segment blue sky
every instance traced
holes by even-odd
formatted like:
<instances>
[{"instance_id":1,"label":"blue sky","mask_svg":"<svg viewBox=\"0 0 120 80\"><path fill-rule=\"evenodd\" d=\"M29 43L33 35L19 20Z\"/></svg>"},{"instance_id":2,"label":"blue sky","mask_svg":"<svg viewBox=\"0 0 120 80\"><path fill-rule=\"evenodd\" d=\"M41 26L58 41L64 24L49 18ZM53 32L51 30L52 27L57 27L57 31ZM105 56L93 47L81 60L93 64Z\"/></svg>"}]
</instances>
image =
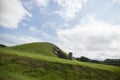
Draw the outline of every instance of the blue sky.
<instances>
[{"instance_id":1,"label":"blue sky","mask_svg":"<svg viewBox=\"0 0 120 80\"><path fill-rule=\"evenodd\" d=\"M120 6L120 0L0 0L0 43L3 44L10 46L26 43L35 42L50 42L55 44L67 52L72 52L75 57L85 56L92 59L98 59L102 60L108 58L120 58Z\"/></svg>"}]
</instances>

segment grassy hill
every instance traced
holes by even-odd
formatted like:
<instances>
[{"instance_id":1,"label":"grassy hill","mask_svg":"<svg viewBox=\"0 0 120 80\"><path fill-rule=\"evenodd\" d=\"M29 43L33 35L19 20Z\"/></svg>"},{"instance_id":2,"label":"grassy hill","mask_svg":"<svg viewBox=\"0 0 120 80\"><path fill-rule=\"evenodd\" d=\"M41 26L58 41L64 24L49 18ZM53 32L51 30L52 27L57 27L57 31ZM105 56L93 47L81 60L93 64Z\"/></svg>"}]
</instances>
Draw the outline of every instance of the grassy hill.
<instances>
[{"instance_id":1,"label":"grassy hill","mask_svg":"<svg viewBox=\"0 0 120 80\"><path fill-rule=\"evenodd\" d=\"M50 43L42 42L44 43L34 43L19 45L11 47L6 47L0 48L0 80L119 80L120 78L120 67L107 65L91 63L84 62L80 62L75 60L61 59L56 56L53 52L52 46L56 46ZM63 52L62 50L63 54L66 54Z\"/></svg>"},{"instance_id":2,"label":"grassy hill","mask_svg":"<svg viewBox=\"0 0 120 80\"><path fill-rule=\"evenodd\" d=\"M10 50L13 50L19 52L26 52L30 54L37 55L42 55L47 56L56 57L52 50L52 48L54 45L50 43L44 42L40 43L35 43L27 44L19 45L7 48Z\"/></svg>"}]
</instances>

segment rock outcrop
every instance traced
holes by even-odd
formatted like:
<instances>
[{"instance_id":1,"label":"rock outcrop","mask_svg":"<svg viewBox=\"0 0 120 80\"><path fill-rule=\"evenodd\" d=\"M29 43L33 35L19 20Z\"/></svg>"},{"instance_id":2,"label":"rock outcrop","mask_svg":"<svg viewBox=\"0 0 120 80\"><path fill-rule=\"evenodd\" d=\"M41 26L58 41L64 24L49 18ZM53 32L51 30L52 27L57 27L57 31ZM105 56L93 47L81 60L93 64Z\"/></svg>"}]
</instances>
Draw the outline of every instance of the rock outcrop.
<instances>
[{"instance_id":1,"label":"rock outcrop","mask_svg":"<svg viewBox=\"0 0 120 80\"><path fill-rule=\"evenodd\" d=\"M53 46L52 49L53 49L53 53L58 57L64 59L69 59L66 57L68 56L64 54L64 52L57 47L55 46Z\"/></svg>"}]
</instances>

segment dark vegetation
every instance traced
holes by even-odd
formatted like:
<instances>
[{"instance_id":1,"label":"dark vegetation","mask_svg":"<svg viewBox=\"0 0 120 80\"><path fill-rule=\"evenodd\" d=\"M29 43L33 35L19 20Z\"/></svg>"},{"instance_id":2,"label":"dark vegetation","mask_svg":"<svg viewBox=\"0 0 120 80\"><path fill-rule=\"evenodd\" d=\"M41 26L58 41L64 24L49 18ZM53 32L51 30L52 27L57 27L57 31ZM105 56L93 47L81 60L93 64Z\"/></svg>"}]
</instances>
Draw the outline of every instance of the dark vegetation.
<instances>
[{"instance_id":1,"label":"dark vegetation","mask_svg":"<svg viewBox=\"0 0 120 80\"><path fill-rule=\"evenodd\" d=\"M8 47L6 45L0 44L0 47Z\"/></svg>"},{"instance_id":2,"label":"dark vegetation","mask_svg":"<svg viewBox=\"0 0 120 80\"><path fill-rule=\"evenodd\" d=\"M101 63L111 65L120 66L120 59L107 59L105 60Z\"/></svg>"},{"instance_id":3,"label":"dark vegetation","mask_svg":"<svg viewBox=\"0 0 120 80\"><path fill-rule=\"evenodd\" d=\"M86 57L83 56L79 58L76 58L76 60L86 62L90 62L95 63L104 64L116 66L120 66L120 59L106 59L103 61L96 60L92 60Z\"/></svg>"}]
</instances>

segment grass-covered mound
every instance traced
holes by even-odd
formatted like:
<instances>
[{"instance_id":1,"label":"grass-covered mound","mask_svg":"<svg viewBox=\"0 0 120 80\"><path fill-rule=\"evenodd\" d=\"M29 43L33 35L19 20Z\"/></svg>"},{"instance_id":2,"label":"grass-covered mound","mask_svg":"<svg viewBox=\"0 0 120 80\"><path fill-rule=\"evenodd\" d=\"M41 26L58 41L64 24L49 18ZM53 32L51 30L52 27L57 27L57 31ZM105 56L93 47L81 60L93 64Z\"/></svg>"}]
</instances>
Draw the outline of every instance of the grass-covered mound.
<instances>
[{"instance_id":1,"label":"grass-covered mound","mask_svg":"<svg viewBox=\"0 0 120 80\"><path fill-rule=\"evenodd\" d=\"M34 43L19 45L11 47L8 48L11 50L12 50L20 52L28 52L26 53L37 55L38 54L46 56L56 57L56 56L53 52L52 48L54 45L50 43L44 42L40 42L38 43Z\"/></svg>"},{"instance_id":2,"label":"grass-covered mound","mask_svg":"<svg viewBox=\"0 0 120 80\"><path fill-rule=\"evenodd\" d=\"M53 52L52 49L53 44L47 43L32 43L30 44L25 44L12 47L8 47L0 48L0 80L119 80L120 78L120 67L106 65L90 63L85 62L81 62L74 60L61 59L57 57L56 56Z\"/></svg>"},{"instance_id":3,"label":"grass-covered mound","mask_svg":"<svg viewBox=\"0 0 120 80\"><path fill-rule=\"evenodd\" d=\"M18 45L11 47L7 47L6 50L10 50L8 52L12 51L20 53L21 52L27 53L35 55L42 55L40 56L44 55L42 56L56 57L65 58L63 57L67 58L67 54L64 52L59 48L53 44L46 42L36 42L38 43L34 43L26 44ZM55 49L53 48L56 48L60 50L60 54L55 54L55 50L54 52ZM60 56L61 53L62 56Z\"/></svg>"}]
</instances>

